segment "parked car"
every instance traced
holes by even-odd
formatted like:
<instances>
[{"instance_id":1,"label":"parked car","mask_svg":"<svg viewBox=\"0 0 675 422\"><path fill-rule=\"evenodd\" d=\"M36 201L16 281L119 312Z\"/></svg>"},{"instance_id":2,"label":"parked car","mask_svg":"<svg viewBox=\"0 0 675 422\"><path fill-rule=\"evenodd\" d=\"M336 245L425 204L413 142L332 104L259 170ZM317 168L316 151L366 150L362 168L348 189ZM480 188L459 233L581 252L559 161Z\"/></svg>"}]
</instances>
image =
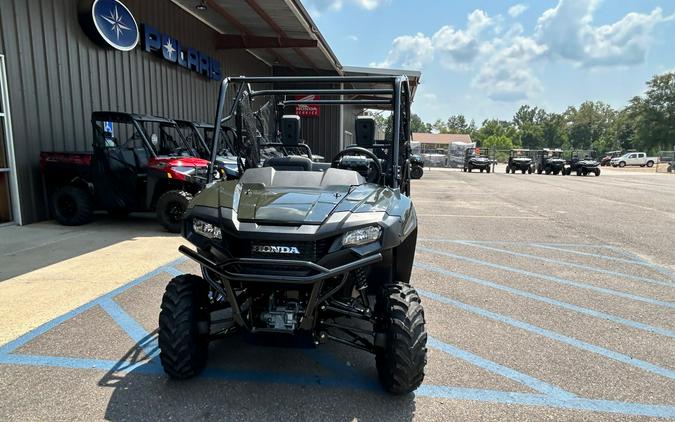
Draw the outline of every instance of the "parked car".
<instances>
[{"instance_id":1,"label":"parked car","mask_svg":"<svg viewBox=\"0 0 675 422\"><path fill-rule=\"evenodd\" d=\"M649 157L643 152L630 152L618 157L611 159L610 164L614 167L636 166L645 167L653 167L655 163L658 163L658 157Z\"/></svg>"},{"instance_id":2,"label":"parked car","mask_svg":"<svg viewBox=\"0 0 675 422\"><path fill-rule=\"evenodd\" d=\"M89 222L95 210L107 210L111 215L122 216L135 211L156 211L158 220L170 232L180 232L181 220L190 199L206 185L209 162L197 156L180 132L173 120L158 117L116 112L93 112L92 116L93 134L93 152L40 152L40 165L49 196L51 213L59 223L66 225L81 225Z\"/></svg>"},{"instance_id":3,"label":"parked car","mask_svg":"<svg viewBox=\"0 0 675 422\"><path fill-rule=\"evenodd\" d=\"M600 163L601 166L605 166L610 165L610 161L614 158L620 157L622 155L623 151L618 150L616 151L610 151L608 152L601 158Z\"/></svg>"}]
</instances>

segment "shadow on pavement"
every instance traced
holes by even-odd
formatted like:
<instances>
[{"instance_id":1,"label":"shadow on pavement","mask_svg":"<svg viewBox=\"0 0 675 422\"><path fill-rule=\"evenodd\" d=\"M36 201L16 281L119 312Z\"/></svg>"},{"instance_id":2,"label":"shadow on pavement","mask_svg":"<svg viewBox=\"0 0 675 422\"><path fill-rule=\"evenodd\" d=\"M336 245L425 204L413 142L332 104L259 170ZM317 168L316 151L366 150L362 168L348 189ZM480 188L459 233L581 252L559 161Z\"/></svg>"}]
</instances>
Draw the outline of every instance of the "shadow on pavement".
<instances>
[{"instance_id":1,"label":"shadow on pavement","mask_svg":"<svg viewBox=\"0 0 675 422\"><path fill-rule=\"evenodd\" d=\"M399 397L392 396L383 391L378 385L372 356L339 346L324 345L317 349L302 349L251 345L238 334L211 344L209 366L199 378L182 381L171 380L162 372L158 356L149 362L142 349L155 340L156 332L142 344L138 344L120 359L119 366L105 374L99 382L99 386L113 389L104 417L111 421L134 420L330 420L364 420L411 421L415 411L414 395ZM135 364L142 364L127 372L125 368Z\"/></svg>"},{"instance_id":2,"label":"shadow on pavement","mask_svg":"<svg viewBox=\"0 0 675 422\"><path fill-rule=\"evenodd\" d=\"M94 222L86 225L73 227L63 226L53 221L37 223L24 226L8 226L0 229L0 282L32 271L125 241L140 237L150 236L154 237L175 236L165 231L156 221L153 214L134 214L125 218L113 218L103 213L95 216Z\"/></svg>"}]
</instances>

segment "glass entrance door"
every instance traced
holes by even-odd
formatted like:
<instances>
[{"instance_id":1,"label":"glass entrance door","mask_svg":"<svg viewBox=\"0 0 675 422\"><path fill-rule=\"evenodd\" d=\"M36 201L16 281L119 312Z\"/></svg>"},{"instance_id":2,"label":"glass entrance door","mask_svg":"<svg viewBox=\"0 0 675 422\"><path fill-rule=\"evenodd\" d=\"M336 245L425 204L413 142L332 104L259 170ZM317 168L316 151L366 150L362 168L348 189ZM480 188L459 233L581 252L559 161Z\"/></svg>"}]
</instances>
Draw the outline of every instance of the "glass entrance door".
<instances>
[{"instance_id":1,"label":"glass entrance door","mask_svg":"<svg viewBox=\"0 0 675 422\"><path fill-rule=\"evenodd\" d=\"M6 223L15 222L20 224L20 217L17 187L17 181L15 171L15 165L9 105L8 90L5 61L5 56L0 55L0 225Z\"/></svg>"}]
</instances>

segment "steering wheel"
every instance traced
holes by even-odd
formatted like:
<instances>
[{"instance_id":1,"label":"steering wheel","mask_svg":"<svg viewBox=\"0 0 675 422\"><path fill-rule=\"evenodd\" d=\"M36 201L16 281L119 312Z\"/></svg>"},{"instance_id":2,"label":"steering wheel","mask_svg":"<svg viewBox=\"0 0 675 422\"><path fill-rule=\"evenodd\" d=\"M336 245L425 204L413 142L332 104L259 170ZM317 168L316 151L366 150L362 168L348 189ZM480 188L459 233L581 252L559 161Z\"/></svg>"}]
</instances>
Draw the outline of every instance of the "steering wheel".
<instances>
[{"instance_id":1,"label":"steering wheel","mask_svg":"<svg viewBox=\"0 0 675 422\"><path fill-rule=\"evenodd\" d=\"M369 166L369 170L375 170L373 171L369 171L368 175L366 179L368 183L378 183L384 173L378 157L371 151L362 147L348 147L337 154L333 159L331 163L331 168L339 168L339 165L342 158L346 156L355 156L364 155L372 160L374 167Z\"/></svg>"}]
</instances>

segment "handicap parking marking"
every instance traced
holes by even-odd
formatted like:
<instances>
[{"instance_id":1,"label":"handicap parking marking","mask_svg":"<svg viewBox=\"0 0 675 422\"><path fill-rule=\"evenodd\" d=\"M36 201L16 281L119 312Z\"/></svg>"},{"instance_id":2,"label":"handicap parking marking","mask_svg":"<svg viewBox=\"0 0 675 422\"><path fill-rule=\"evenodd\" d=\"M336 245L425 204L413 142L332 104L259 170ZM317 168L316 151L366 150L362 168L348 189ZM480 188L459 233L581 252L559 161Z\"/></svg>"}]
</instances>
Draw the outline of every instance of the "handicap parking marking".
<instances>
[{"instance_id":1,"label":"handicap parking marking","mask_svg":"<svg viewBox=\"0 0 675 422\"><path fill-rule=\"evenodd\" d=\"M668 302L621 291L607 288L600 287L582 282L530 271L520 268L488 262L487 261L453 253L438 249L418 246L416 250L419 251L444 256L471 263L527 276L539 281L543 280L593 291L604 294L646 303L657 306L671 309L675 309L675 303Z\"/></svg>"},{"instance_id":2,"label":"handicap parking marking","mask_svg":"<svg viewBox=\"0 0 675 422\"><path fill-rule=\"evenodd\" d=\"M594 353L600 356L614 360L657 375L671 379L675 379L675 370L673 370L617 352L547 329L504 315L494 312L472 305L461 302L427 290L417 289L420 295L438 302L499 322L551 339L578 349Z\"/></svg>"},{"instance_id":3,"label":"handicap parking marking","mask_svg":"<svg viewBox=\"0 0 675 422\"><path fill-rule=\"evenodd\" d=\"M114 300L118 295L161 274L173 276L183 273L174 267L187 259L180 258L124 285L43 325L0 347L0 364L41 367L45 366L76 369L99 370L122 374L131 372L157 376L165 376L158 360L157 336L156 331L149 333ZM533 377L444 342L430 335L428 346L508 379L516 381L532 389L534 393L513 392L487 389L465 388L449 385L422 384L415 392L416 397L508 404L614 413L628 415L675 417L675 406L645 404L583 398ZM21 354L14 352L20 347L63 323L98 305L138 344L120 360L95 359ZM320 349L302 351L333 375L325 377L314 374L292 373L273 371L252 371L207 367L199 377L229 381L250 382L292 385L319 385L332 388L360 389L384 393L377 380L366 376L337 359L332 354ZM430 292L420 291L421 295L437 300L438 296ZM570 338L565 338L578 346L586 344ZM141 350L146 356L139 359ZM605 350L595 347L594 352ZM650 370L655 368L642 365ZM636 366L641 367L639 360ZM535 327L525 323L530 328Z\"/></svg>"},{"instance_id":4,"label":"handicap parking marking","mask_svg":"<svg viewBox=\"0 0 675 422\"><path fill-rule=\"evenodd\" d=\"M576 268L584 270L618 277L667 287L675 289L675 283L662 281L605 269L594 266L579 264L574 262L566 261L525 253L488 246L484 244L480 244L469 241L445 241L453 243L482 249L524 258L531 260L536 260L561 266Z\"/></svg>"},{"instance_id":5,"label":"handicap parking marking","mask_svg":"<svg viewBox=\"0 0 675 422\"><path fill-rule=\"evenodd\" d=\"M487 280L448 270L426 263L415 263L414 266L419 269L437 273L469 282L489 287L518 296L537 301L590 316L600 319L606 320L640 330L672 338L675 338L675 331L666 328L658 327L636 321L618 316L565 302L557 300Z\"/></svg>"}]
</instances>

